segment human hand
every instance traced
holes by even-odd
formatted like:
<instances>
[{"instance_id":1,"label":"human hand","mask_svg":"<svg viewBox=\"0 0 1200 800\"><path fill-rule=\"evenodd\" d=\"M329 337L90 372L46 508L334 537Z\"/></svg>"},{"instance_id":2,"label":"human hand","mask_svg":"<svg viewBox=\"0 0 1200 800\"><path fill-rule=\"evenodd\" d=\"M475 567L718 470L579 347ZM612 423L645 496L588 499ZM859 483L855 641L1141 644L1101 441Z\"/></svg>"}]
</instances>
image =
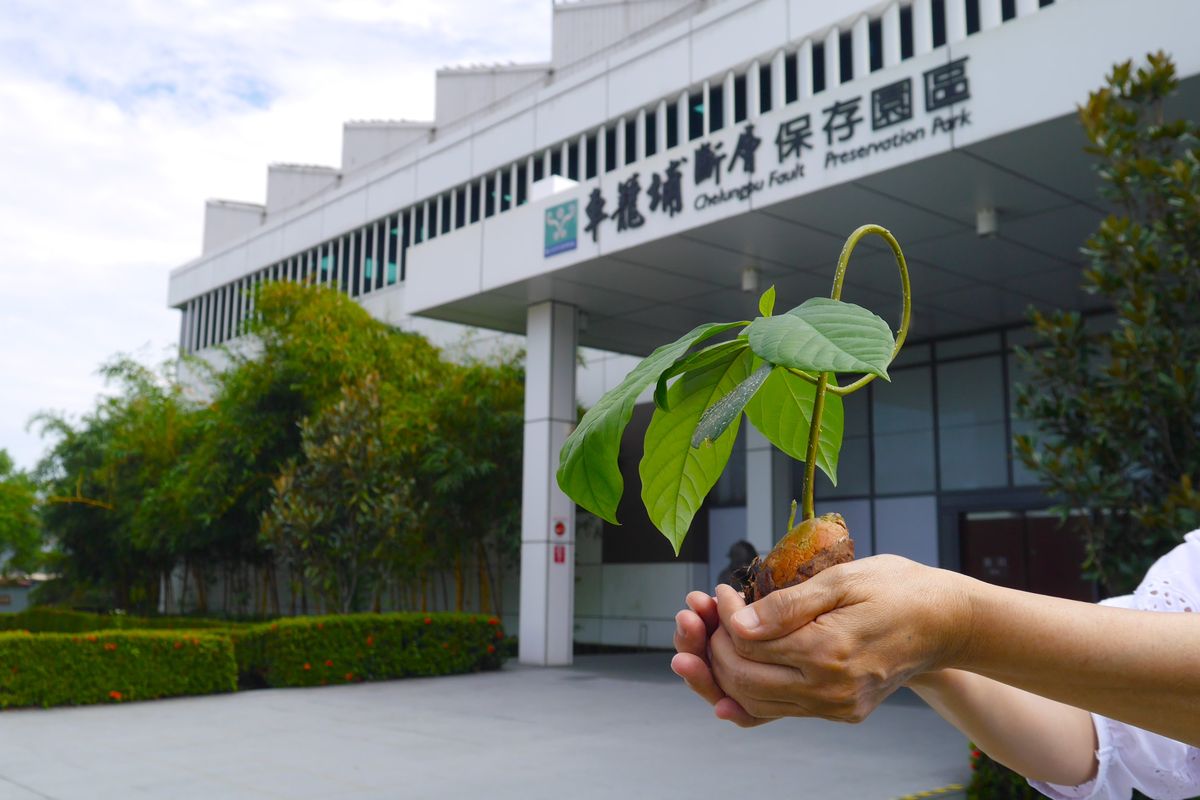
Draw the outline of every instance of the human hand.
<instances>
[{"instance_id":1,"label":"human hand","mask_svg":"<svg viewBox=\"0 0 1200 800\"><path fill-rule=\"evenodd\" d=\"M759 720L748 714L737 702L726 696L714 679L709 664L709 639L718 629L720 624L716 600L703 592L695 591L686 595L687 608L677 613L676 618L677 627L674 637L674 644L677 654L672 658L671 667L693 691L714 707L717 716L735 723L742 727L753 727L769 720Z\"/></svg>"},{"instance_id":2,"label":"human hand","mask_svg":"<svg viewBox=\"0 0 1200 800\"><path fill-rule=\"evenodd\" d=\"M958 573L934 569L894 556L878 556L828 568L805 583L777 591L748 607L739 594L728 587L718 587L717 603L721 626L710 636L710 670L716 684L751 717L812 716L851 722L861 722L889 694L917 674L953 665L970 617L966 590Z\"/></svg>"}]
</instances>

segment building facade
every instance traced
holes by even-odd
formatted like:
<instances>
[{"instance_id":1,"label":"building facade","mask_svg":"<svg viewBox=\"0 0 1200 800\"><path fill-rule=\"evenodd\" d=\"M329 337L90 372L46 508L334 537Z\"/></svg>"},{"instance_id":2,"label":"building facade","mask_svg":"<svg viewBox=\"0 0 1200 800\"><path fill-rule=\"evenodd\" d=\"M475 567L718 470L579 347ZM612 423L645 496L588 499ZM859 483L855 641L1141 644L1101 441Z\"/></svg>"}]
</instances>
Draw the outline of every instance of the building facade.
<instances>
[{"instance_id":1,"label":"building facade","mask_svg":"<svg viewBox=\"0 0 1200 800\"><path fill-rule=\"evenodd\" d=\"M891 229L908 256L914 297L912 333L890 377L848 398L840 485L818 487L818 507L845 515L862 554L890 552L1025 588L1083 597L1090 591L1066 565L1078 564L1077 543L1054 528L1034 480L1013 457L1013 386L1021 377L1012 349L1031 340L1023 322L1029 304L1085 310L1104 326L1105 310L1080 291L1080 245L1106 213L1073 111L1116 62L1161 49L1173 54L1182 79L1181 108L1198 108L1200 52L1187 41L1200 8L1184 0L896 0L872 3L807 0L579 0L555 3L552 60L545 64L440 70L436 120L346 124L342 167L271 166L265 205L209 201L201 257L172 271L168 303L181 310L181 348L203 353L240 338L258 282L284 279L338 286L382 319L448 342L467 325L526 339L527 375L520 616L521 659L530 663L570 663L572 641L667 647L684 592L711 586L731 543L745 537L763 552L783 533L790 500L799 493L797 469L748 426L678 559L637 507L636 458L651 406L639 405L621 450L626 489L621 527L583 524L553 480L559 449L575 421L576 402L591 404L642 356L702 322L753 318L758 290L775 284L783 309L829 292L836 256L850 230L869 221ZM854 255L843 296L898 323L899 289L890 250L867 241Z\"/></svg>"}]
</instances>

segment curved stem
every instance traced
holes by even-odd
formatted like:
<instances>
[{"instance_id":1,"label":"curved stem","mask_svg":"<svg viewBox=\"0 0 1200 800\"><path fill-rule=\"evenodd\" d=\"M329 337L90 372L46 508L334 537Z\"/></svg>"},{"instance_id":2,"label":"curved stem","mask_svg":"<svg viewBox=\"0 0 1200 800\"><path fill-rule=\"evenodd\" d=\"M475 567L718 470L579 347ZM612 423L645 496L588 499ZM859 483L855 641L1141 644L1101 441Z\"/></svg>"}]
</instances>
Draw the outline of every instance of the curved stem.
<instances>
[{"instance_id":1,"label":"curved stem","mask_svg":"<svg viewBox=\"0 0 1200 800\"><path fill-rule=\"evenodd\" d=\"M902 315L900 327L896 337L891 360L896 358L907 336L911 319L911 290L906 261L897 239L886 229L874 223L858 227L847 239L839 256L831 296L835 300L840 300L850 256L860 240L868 234L878 235L888 243L895 257L900 274L902 294ZM814 496L815 471L825 395L827 391L840 396L845 396L865 386L877 376L870 373L843 387L828 385L831 373L823 372L817 376L816 389L810 426L802 500L802 518L806 520L815 517ZM810 375L806 373L799 376L809 380Z\"/></svg>"}]
</instances>

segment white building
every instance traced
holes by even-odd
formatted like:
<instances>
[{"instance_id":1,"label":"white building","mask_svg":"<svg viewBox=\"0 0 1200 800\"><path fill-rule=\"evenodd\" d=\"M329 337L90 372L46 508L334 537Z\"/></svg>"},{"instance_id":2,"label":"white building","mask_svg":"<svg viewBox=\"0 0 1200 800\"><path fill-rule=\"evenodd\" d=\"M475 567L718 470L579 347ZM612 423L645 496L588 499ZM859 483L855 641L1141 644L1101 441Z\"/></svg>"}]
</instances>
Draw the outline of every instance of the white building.
<instances>
[{"instance_id":1,"label":"white building","mask_svg":"<svg viewBox=\"0 0 1200 800\"><path fill-rule=\"evenodd\" d=\"M337 283L380 318L446 341L464 324L529 337L519 640L523 662L570 663L572 642L669 646L675 612L689 589L711 586L730 543L745 536L764 551L782 533L789 502L798 491L797 469L746 426L730 467L697 521L679 560L638 509L635 456L650 407L639 406L630 429L623 526L576 540L574 508L553 483L559 448L573 423L576 399L588 405L620 380L637 357L704 321L750 318L758 294L741 292L743 280L777 287L783 308L829 292L835 258L847 233L864 222L879 222L897 235L909 259L915 303L912 334L888 385L878 381L848 400L840 486L822 486L818 506L843 512L863 554L892 552L1022 587L1072 594L1088 590L1053 567L1077 563L1072 541L1036 512L1046 503L1011 451L1013 347L1029 339L1022 323L1029 303L1093 310L1079 289L1080 245L1104 214L1074 110L1117 61L1162 49L1172 54L1184 79L1181 102L1196 114L1200 52L1191 41L1200 7L1186 0L896 0L881 2L802 0L578 0L555 3L553 60L543 64L441 70L435 121L347 123L341 168L274 165L269 169L266 205L209 201L201 257L171 272L169 304L182 310L181 345L191 353L237 338L248 286L271 279ZM866 242L850 266L845 297L896 321L899 291L890 253ZM575 347L583 348L592 367L575 372Z\"/></svg>"}]
</instances>

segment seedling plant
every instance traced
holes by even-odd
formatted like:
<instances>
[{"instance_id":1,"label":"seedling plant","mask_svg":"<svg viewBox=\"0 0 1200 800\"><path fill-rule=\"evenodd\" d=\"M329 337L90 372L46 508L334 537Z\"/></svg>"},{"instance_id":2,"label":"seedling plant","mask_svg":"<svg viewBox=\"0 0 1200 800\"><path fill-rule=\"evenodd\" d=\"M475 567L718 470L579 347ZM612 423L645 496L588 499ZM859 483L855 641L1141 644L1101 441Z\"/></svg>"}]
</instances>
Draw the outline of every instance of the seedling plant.
<instances>
[{"instance_id":1,"label":"seedling plant","mask_svg":"<svg viewBox=\"0 0 1200 800\"><path fill-rule=\"evenodd\" d=\"M616 510L624 488L618 464L620 442L638 397L652 385L655 407L645 438L639 469L642 499L650 519L678 553L693 519L728 462L743 415L775 447L805 464L801 503L801 524L794 530L795 502L788 534L761 564L778 569L752 568L750 585L761 587L750 599L798 581L792 571L810 572L853 557L853 545L838 514L815 519L813 493L817 467L836 485L838 457L843 437L843 399L878 377L888 379L887 369L901 349L910 327L911 297L908 271L900 245L889 231L879 225L863 225L848 237L839 255L830 298L812 298L776 316L774 285L759 298L757 319L702 324L672 343L660 346L634 368L624 380L589 409L562 447L557 478L560 488L579 505L612 524L618 524ZM855 247L867 234L883 237L893 252L901 279L902 318L895 337L886 321L866 308L840 300L848 264Z\"/></svg>"}]
</instances>

